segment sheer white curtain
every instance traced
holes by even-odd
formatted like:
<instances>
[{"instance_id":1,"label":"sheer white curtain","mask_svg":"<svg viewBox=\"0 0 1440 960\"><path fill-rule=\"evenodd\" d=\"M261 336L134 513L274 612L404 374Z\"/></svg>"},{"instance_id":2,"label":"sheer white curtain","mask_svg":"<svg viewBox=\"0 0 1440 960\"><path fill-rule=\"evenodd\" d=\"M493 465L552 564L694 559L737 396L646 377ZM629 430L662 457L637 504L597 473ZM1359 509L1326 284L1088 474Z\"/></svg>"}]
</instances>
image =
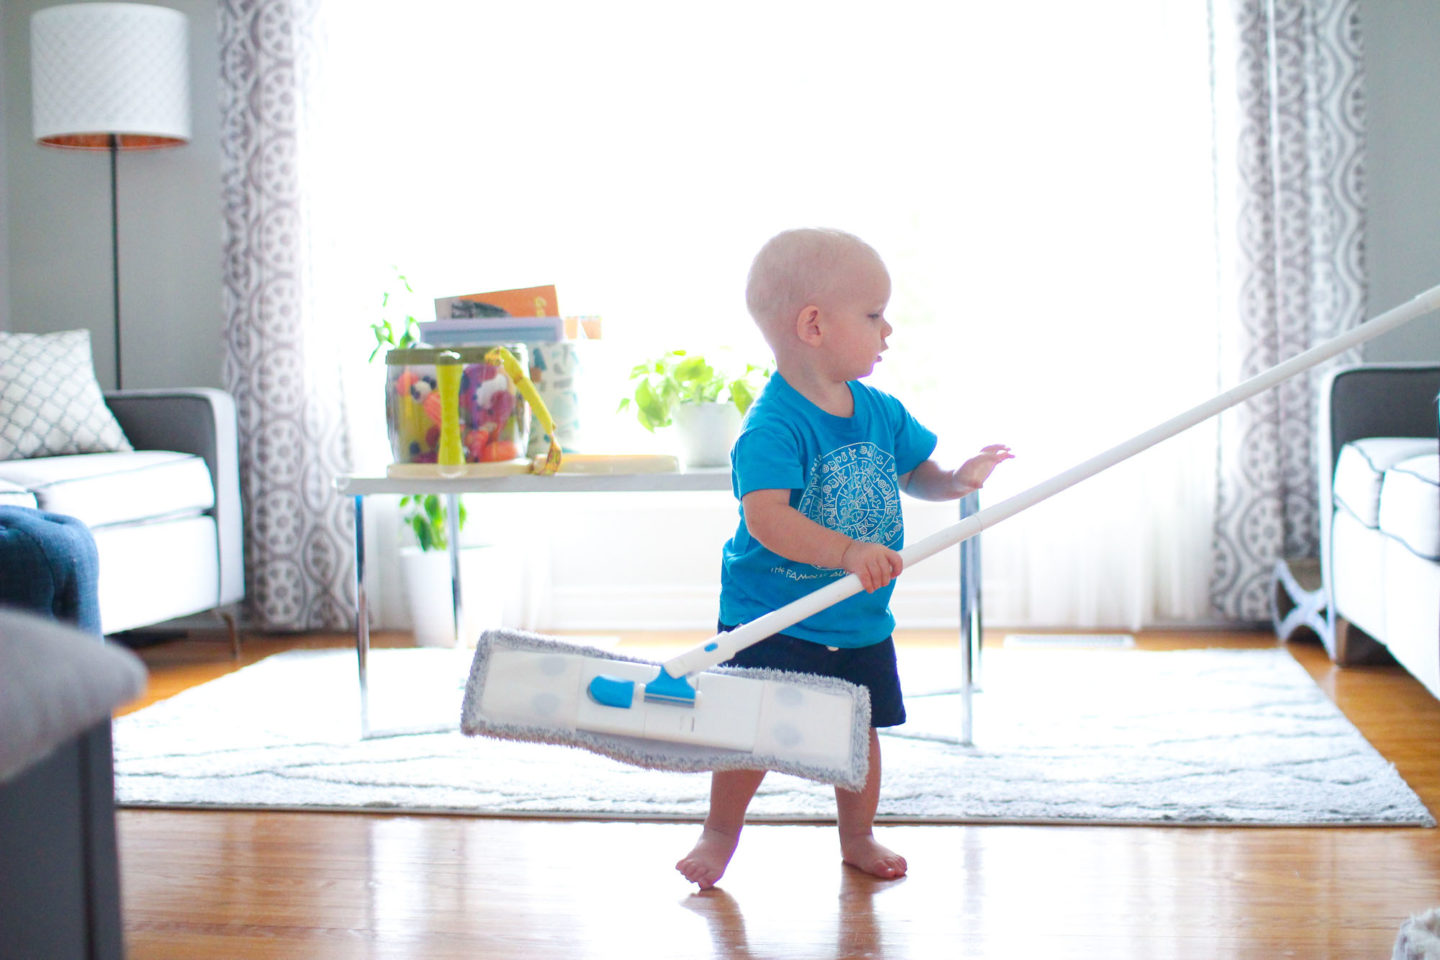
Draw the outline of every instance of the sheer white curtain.
<instances>
[{"instance_id":1,"label":"sheer white curtain","mask_svg":"<svg viewBox=\"0 0 1440 960\"><path fill-rule=\"evenodd\" d=\"M743 309L742 287L750 256L777 229L808 224L839 226L864 236L887 258L894 280L892 348L876 377L937 429L956 458L984 442L1010 442L1020 456L993 481L989 503L1040 480L1215 392L1214 235L1207 6L1143 0L944 5L927 2L515 3L414 0L400 6L349 0L328 3L322 134L329 154L322 301L353 320L355 342L341 348L360 362L391 263L410 272L422 316L432 296L555 282L564 314L602 314L615 356L721 343L764 356ZM986 619L995 624L1119 625L1203 619L1213 505L1213 435L1199 429L985 534ZM374 371L357 370L356 412L378 423ZM384 462L376 430L356 432L360 464ZM914 536L954 518L950 508L913 514Z\"/></svg>"}]
</instances>

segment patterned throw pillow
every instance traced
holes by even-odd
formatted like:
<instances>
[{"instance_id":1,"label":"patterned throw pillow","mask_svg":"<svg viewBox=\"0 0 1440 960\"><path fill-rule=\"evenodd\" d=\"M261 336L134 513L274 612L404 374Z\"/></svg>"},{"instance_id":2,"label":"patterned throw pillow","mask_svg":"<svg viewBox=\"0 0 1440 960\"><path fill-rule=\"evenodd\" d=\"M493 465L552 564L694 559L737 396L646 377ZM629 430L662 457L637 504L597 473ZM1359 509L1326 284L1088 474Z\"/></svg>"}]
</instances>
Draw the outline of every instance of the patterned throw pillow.
<instances>
[{"instance_id":1,"label":"patterned throw pillow","mask_svg":"<svg viewBox=\"0 0 1440 960\"><path fill-rule=\"evenodd\" d=\"M127 451L133 449L104 401L100 387L94 375L89 330L75 330L44 334L0 332L0 461L80 453Z\"/></svg>"}]
</instances>

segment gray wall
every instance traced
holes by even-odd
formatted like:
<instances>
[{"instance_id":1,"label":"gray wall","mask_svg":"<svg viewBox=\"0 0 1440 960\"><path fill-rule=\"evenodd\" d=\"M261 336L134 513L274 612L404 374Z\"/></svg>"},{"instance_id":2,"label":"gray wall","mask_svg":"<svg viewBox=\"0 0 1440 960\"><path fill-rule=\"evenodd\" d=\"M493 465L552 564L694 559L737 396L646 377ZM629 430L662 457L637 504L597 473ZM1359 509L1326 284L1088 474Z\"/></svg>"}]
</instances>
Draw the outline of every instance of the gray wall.
<instances>
[{"instance_id":1,"label":"gray wall","mask_svg":"<svg viewBox=\"0 0 1440 960\"><path fill-rule=\"evenodd\" d=\"M176 149L122 153L118 159L121 313L124 337L124 383L125 387L219 386L221 381L221 229L217 14L216 0L174 0L159 4L186 12L190 22L192 142ZM55 0L3 0L3 165L3 194L8 262L0 262L0 292L7 292L0 324L12 331L46 331L84 327L90 329L98 377L104 387L113 386L112 267L108 153L39 147L31 138L29 19L35 10L55 4Z\"/></svg>"},{"instance_id":2,"label":"gray wall","mask_svg":"<svg viewBox=\"0 0 1440 960\"><path fill-rule=\"evenodd\" d=\"M121 155L119 172L122 313L125 331L125 382L127 386L220 385L222 264L219 186L217 13L215 0L168 0L191 18L194 140L175 150ZM83 326L91 329L101 384L112 382L108 170L106 154L53 150L34 145L30 131L28 29L30 13L54 0L0 0L3 58L0 85L3 137L0 171L0 214L6 227L0 241L0 327L18 331L45 331ZM1369 130L1368 186L1371 205L1367 241L1372 313L1390 307L1440 281L1440 5L1435 0L1360 0L1366 47ZM1424 319L1367 346L1366 357L1379 360L1440 360L1440 319Z\"/></svg>"},{"instance_id":3,"label":"gray wall","mask_svg":"<svg viewBox=\"0 0 1440 960\"><path fill-rule=\"evenodd\" d=\"M1366 253L1370 276L1370 306L1372 314L1395 305L1440 282L1440 3L1435 0L1361 0L1362 31L1364 35L1367 109L1367 183L1370 207L1366 238ZM1366 345L1365 358L1379 361L1440 360L1440 320L1432 314Z\"/></svg>"}]
</instances>

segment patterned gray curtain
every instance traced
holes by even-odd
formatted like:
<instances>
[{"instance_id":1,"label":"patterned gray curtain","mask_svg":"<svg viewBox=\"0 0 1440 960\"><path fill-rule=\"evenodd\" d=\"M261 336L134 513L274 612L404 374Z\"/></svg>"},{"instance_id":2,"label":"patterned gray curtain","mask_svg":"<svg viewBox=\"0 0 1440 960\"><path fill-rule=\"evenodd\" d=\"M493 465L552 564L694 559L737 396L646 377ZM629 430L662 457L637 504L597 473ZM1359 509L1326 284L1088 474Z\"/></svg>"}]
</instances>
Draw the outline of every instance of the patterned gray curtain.
<instances>
[{"instance_id":1,"label":"patterned gray curtain","mask_svg":"<svg viewBox=\"0 0 1440 960\"><path fill-rule=\"evenodd\" d=\"M353 510L332 488L333 477L348 470L351 461L336 354L310 293L305 181L318 173L307 169L304 136L307 77L317 0L224 0L220 3L225 279L225 386L236 398L239 414L241 480L246 508L246 581L251 616L262 630L342 629L354 625Z\"/></svg>"},{"instance_id":2,"label":"patterned gray curtain","mask_svg":"<svg viewBox=\"0 0 1440 960\"><path fill-rule=\"evenodd\" d=\"M1363 253L1364 210L1362 50L1356 0L1232 0L1237 51L1238 139L1238 302L1222 305L1222 317L1233 307L1239 320L1222 331L1223 378L1227 387L1359 324L1365 317L1367 283ZM1211 595L1218 612L1231 620L1262 621L1269 619L1270 578L1277 559L1317 555L1318 528L1314 438L1318 369L1235 409L1221 419L1219 479Z\"/></svg>"}]
</instances>

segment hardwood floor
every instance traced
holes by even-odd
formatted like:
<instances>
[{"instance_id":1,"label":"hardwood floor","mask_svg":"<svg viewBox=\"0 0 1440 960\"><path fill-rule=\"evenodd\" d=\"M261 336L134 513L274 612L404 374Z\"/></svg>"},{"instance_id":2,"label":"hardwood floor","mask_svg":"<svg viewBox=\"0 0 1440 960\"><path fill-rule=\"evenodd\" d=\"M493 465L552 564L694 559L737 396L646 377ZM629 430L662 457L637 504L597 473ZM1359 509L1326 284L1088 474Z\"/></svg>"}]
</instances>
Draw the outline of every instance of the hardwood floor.
<instances>
[{"instance_id":1,"label":"hardwood floor","mask_svg":"<svg viewBox=\"0 0 1440 960\"><path fill-rule=\"evenodd\" d=\"M877 881L841 865L832 827L751 825L719 889L698 895L671 868L697 835L694 825L582 822L437 816L121 810L118 816L127 947L131 960L222 958L628 958L1070 958L1074 960L1188 958L1388 958L1401 921L1440 904L1440 830L1413 828L1147 828L1004 826L880 827L881 839L908 856L911 874L900 881ZM1397 666L1335 669L1317 646L1300 643L1288 649L1434 811L1440 810L1440 704ZM149 695L131 709L234 669L226 645L200 638L141 650L153 673ZM1146 633L1142 648L1274 645L1269 634ZM349 645L348 636L247 640L242 663L288 647ZM946 634L911 632L901 643L954 642ZM376 644L403 644L406 638L389 636Z\"/></svg>"}]
</instances>

